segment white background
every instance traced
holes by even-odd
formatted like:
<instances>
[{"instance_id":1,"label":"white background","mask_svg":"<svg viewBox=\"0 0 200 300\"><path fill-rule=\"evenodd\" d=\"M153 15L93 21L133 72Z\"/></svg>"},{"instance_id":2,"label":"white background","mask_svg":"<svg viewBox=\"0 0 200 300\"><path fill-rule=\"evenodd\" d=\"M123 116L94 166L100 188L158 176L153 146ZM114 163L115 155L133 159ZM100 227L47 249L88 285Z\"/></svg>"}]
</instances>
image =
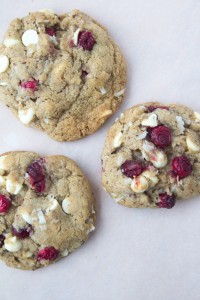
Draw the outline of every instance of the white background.
<instances>
[{"instance_id":1,"label":"white background","mask_svg":"<svg viewBox=\"0 0 200 300\"><path fill-rule=\"evenodd\" d=\"M45 155L54 154L61 154L66 155L76 160L90 180L93 187L98 204L97 229L86 244L67 258L52 266L35 271L21 271L9 268L0 263L0 299L5 300L119 300L200 300L200 202L198 198L179 203L171 210L131 209L122 207L113 202L100 186L100 157L106 132L120 112L139 102L154 100L162 101L166 103L175 102L189 104L195 110L200 110L200 0L84 0L75 1L51 0L0 0L0 35L2 39L9 21L18 16L23 16L29 12L44 8L51 8L59 14L77 8L84 11L99 21L108 28L110 33L121 48L128 62L128 86L126 99L118 112L95 134L80 141L68 143L59 143L52 140L43 133L35 130L26 128L12 116L11 112L1 104L0 109L0 146L1 152L13 150L26 150L35 151Z\"/></svg>"}]
</instances>

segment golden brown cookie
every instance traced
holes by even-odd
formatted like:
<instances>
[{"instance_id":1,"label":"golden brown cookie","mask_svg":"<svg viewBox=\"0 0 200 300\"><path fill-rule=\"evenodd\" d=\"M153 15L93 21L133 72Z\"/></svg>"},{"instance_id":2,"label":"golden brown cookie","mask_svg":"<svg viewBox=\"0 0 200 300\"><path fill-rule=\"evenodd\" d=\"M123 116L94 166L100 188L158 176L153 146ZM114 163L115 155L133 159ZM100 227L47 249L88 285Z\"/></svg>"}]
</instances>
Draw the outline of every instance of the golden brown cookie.
<instances>
[{"instance_id":1,"label":"golden brown cookie","mask_svg":"<svg viewBox=\"0 0 200 300\"><path fill-rule=\"evenodd\" d=\"M0 258L9 266L22 269L36 269L50 264L66 256L82 245L87 239L90 232L94 230L95 212L95 205L94 198L89 183L75 162L68 158L63 156L58 156L40 157L38 154L30 152L11 152L3 154L0 158Z\"/></svg>"},{"instance_id":2,"label":"golden brown cookie","mask_svg":"<svg viewBox=\"0 0 200 300\"><path fill-rule=\"evenodd\" d=\"M0 99L7 105L23 124L45 131L52 138L59 141L77 140L96 131L118 108L124 97L126 81L126 66L124 58L119 49L108 34L107 30L91 18L78 10L59 16L47 9L46 11L32 13L21 19L16 19L11 22L0 49Z\"/></svg>"},{"instance_id":3,"label":"golden brown cookie","mask_svg":"<svg viewBox=\"0 0 200 300\"><path fill-rule=\"evenodd\" d=\"M157 103L146 103L132 107L119 117L109 131L106 139L102 157L102 182L104 187L110 194L115 201L125 206L132 207L156 207L171 208L174 206L177 199L186 199L199 194L200 190L200 114L183 105L178 104L166 105Z\"/></svg>"}]
</instances>

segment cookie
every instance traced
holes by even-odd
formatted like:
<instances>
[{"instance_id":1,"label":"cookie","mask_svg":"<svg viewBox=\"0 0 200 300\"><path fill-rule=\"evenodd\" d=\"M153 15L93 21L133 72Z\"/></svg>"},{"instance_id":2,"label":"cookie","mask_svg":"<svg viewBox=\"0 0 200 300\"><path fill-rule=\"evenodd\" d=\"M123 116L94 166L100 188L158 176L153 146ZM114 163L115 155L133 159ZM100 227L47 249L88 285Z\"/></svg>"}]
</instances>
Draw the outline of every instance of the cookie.
<instances>
[{"instance_id":1,"label":"cookie","mask_svg":"<svg viewBox=\"0 0 200 300\"><path fill-rule=\"evenodd\" d=\"M71 159L63 156L58 156L40 157L38 154L30 152L11 152L3 154L0 158L0 258L9 266L21 269L34 270L41 267L46 266L66 256L82 245L87 239L90 232L94 230L95 212L95 201L88 182L79 168Z\"/></svg>"},{"instance_id":2,"label":"cookie","mask_svg":"<svg viewBox=\"0 0 200 300\"><path fill-rule=\"evenodd\" d=\"M127 207L131 207L172 208L178 199L187 199L200 193L200 114L183 105L178 104L166 105L157 103L147 103L135 106L125 112L114 124L108 132L102 156L102 184L116 202Z\"/></svg>"},{"instance_id":3,"label":"cookie","mask_svg":"<svg viewBox=\"0 0 200 300\"><path fill-rule=\"evenodd\" d=\"M104 27L82 12L75 10L70 13L60 16L48 10L32 13L21 19L16 19L11 22L0 49L0 99L6 104L24 125L39 129L45 132L52 138L59 141L69 141L76 140L93 133L117 110L124 97L126 81L126 66L124 58L118 47L113 41Z\"/></svg>"}]
</instances>

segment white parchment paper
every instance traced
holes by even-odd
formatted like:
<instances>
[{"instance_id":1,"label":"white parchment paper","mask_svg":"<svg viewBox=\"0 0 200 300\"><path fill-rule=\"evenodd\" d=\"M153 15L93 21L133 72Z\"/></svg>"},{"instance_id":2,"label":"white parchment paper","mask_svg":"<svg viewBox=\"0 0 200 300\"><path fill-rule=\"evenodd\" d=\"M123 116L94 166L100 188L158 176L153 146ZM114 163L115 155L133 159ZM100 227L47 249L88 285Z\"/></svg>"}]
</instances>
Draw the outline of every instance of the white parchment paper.
<instances>
[{"instance_id":1,"label":"white parchment paper","mask_svg":"<svg viewBox=\"0 0 200 300\"><path fill-rule=\"evenodd\" d=\"M128 63L128 85L126 99L118 112L95 134L80 141L68 143L58 143L39 131L26 128L17 121L8 109L0 103L0 152L16 150L28 150L47 155L54 154L61 154L66 155L77 161L90 180L93 187L98 204L97 230L85 245L64 260L50 267L33 272L10 269L0 262L0 299L5 300L142 300L200 300L200 198L178 203L172 210L128 209L115 204L101 187L100 182L100 157L106 133L116 117L125 109L137 103L154 100L162 101L166 103L176 102L190 105L195 110L200 110L200 0L77 0L72 1L66 0L0 0L0 34L1 40L10 20L18 16L23 16L29 12L44 8L53 8L58 14L76 8L84 11L106 26L113 37L123 51Z\"/></svg>"}]
</instances>

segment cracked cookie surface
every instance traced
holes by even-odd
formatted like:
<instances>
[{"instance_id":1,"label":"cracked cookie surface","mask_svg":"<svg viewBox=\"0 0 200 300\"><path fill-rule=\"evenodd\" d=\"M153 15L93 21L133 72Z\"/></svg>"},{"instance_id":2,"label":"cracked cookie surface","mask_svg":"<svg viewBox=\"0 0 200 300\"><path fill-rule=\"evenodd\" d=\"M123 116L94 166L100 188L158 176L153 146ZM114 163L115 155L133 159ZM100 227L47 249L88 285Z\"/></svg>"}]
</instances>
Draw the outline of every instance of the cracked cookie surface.
<instances>
[{"instance_id":1,"label":"cracked cookie surface","mask_svg":"<svg viewBox=\"0 0 200 300\"><path fill-rule=\"evenodd\" d=\"M28 269L33 270L50 264L66 256L82 245L87 239L90 232L94 230L95 212L95 201L89 183L75 162L68 158L63 156L58 156L40 157L38 154L30 152L12 152L1 155L0 157L0 258L9 266L21 269Z\"/></svg>"},{"instance_id":2,"label":"cracked cookie surface","mask_svg":"<svg viewBox=\"0 0 200 300\"><path fill-rule=\"evenodd\" d=\"M94 132L116 111L123 99L126 82L126 66L124 58L119 49L109 36L105 28L85 14L77 10L65 15L59 16L48 10L32 13L21 19L16 19L11 22L0 49L0 99L7 105L23 124L45 131L52 138L59 141L67 141L79 139Z\"/></svg>"},{"instance_id":3,"label":"cracked cookie surface","mask_svg":"<svg viewBox=\"0 0 200 300\"><path fill-rule=\"evenodd\" d=\"M178 199L187 199L200 193L200 114L185 106L179 104L165 105L155 102L151 102L135 106L126 111L116 121L110 129L107 135L102 155L102 184L105 189L117 203L129 207L153 207L172 208Z\"/></svg>"}]
</instances>

